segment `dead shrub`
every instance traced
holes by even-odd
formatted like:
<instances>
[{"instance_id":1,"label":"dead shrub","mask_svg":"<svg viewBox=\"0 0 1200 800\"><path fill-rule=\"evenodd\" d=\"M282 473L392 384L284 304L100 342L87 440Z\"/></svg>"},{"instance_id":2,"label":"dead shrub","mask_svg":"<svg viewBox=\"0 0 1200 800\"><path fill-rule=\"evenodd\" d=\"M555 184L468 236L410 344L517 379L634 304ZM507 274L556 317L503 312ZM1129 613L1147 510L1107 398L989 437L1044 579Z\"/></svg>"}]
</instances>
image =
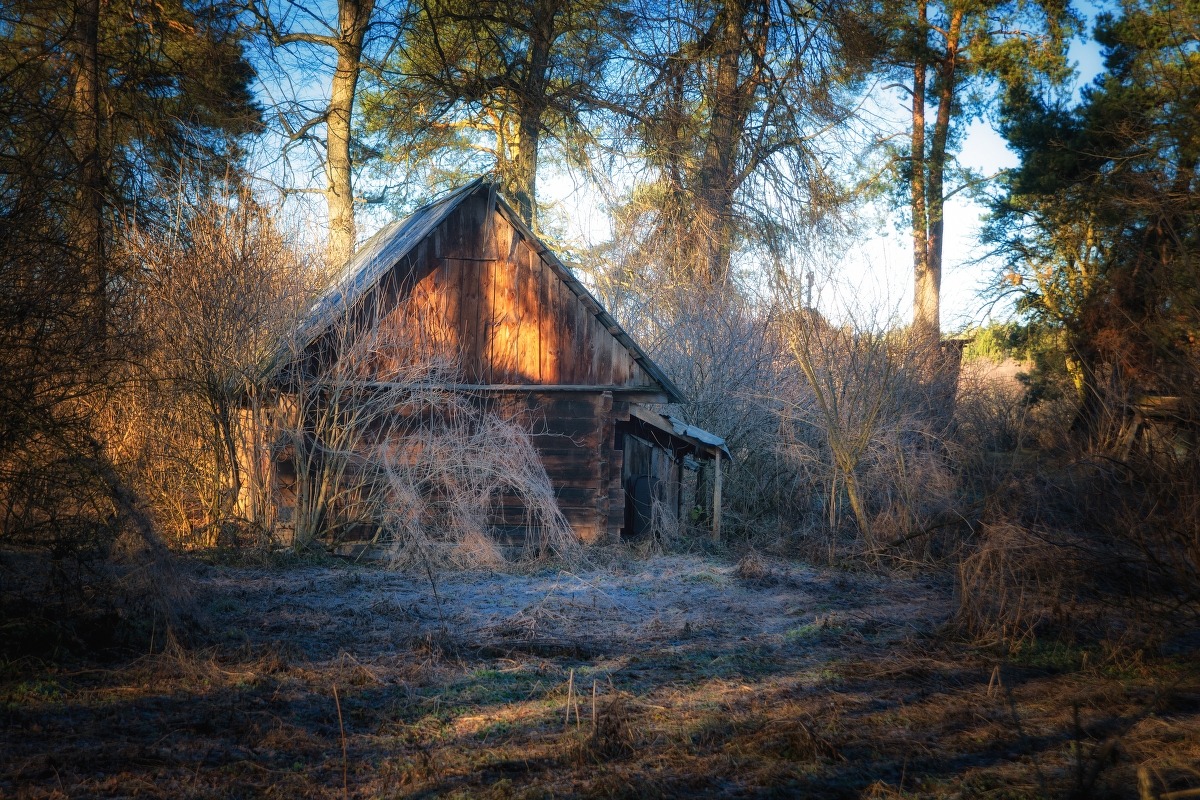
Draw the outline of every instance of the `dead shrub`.
<instances>
[{"instance_id":1,"label":"dead shrub","mask_svg":"<svg viewBox=\"0 0 1200 800\"><path fill-rule=\"evenodd\" d=\"M692 552L711 543L711 538L703 531L689 527L668 501L656 495L651 499L649 523L643 533L634 539L625 539L622 543L631 555L641 558L646 558L674 553Z\"/></svg>"},{"instance_id":2,"label":"dead shrub","mask_svg":"<svg viewBox=\"0 0 1200 800\"><path fill-rule=\"evenodd\" d=\"M1109 459L1090 459L1081 465L1071 486L1073 512L1078 515L1081 525L1096 532L1091 573L1108 584L1106 593L1128 607L1150 612L1167 624L1192 624L1200 613L1200 525L1200 461L1194 451L1133 453L1127 462L1114 462Z\"/></svg>"},{"instance_id":3,"label":"dead shrub","mask_svg":"<svg viewBox=\"0 0 1200 800\"><path fill-rule=\"evenodd\" d=\"M405 455L381 454L383 481L379 495L383 542L389 546L393 565L407 567L434 565L461 568L493 568L506 565L513 554L519 560L551 558L573 564L583 556L580 541L556 504L554 490L525 426L475 408L461 398L447 398L459 408L440 425L430 425L404 442ZM494 534L495 505L510 497L518 498L525 510L524 528L527 533L516 546L508 546Z\"/></svg>"},{"instance_id":4,"label":"dead shrub","mask_svg":"<svg viewBox=\"0 0 1200 800\"><path fill-rule=\"evenodd\" d=\"M1016 649L1045 635L1072 640L1089 639L1123 653L1138 653L1193 627L1200 610L1200 546L1195 521L1200 513L1200 486L1185 461L1135 456L1128 461L1083 454L1072 459L1015 460L989 494L978 535L965 549L959 569L959 621L966 633L979 641Z\"/></svg>"},{"instance_id":5,"label":"dead shrub","mask_svg":"<svg viewBox=\"0 0 1200 800\"><path fill-rule=\"evenodd\" d=\"M980 358L963 363L959 376L955 409L955 437L967 451L977 455L992 452L1010 452L1034 444L1030 422L1031 406L1026 397L1026 388L1019 379L1020 365L1012 361L997 364L987 359Z\"/></svg>"},{"instance_id":6,"label":"dead shrub","mask_svg":"<svg viewBox=\"0 0 1200 800\"><path fill-rule=\"evenodd\" d=\"M188 548L222 546L221 533L240 527L239 547L268 547L272 542L266 453L251 451L264 443L256 435L264 423L259 390L264 363L310 302L323 270L279 221L278 209L263 205L247 190L230 189L210 197L181 197L173 206L174 227L166 232L128 223L121 234L115 256L136 279L139 301L132 312L142 350L127 369L103 415L104 439L109 455L151 505L164 535L172 545Z\"/></svg>"},{"instance_id":7,"label":"dead shrub","mask_svg":"<svg viewBox=\"0 0 1200 800\"><path fill-rule=\"evenodd\" d=\"M783 348L779 327L780 309L771 303L759 303L733 292L670 281L642 281L614 286L611 276L599 276L601 298L681 390L686 401L670 411L681 420L723 437L735 458L725 466L722 523L725 539L742 536L757 538L787 529L797 502L796 484L785 455L775 447L781 423L779 413L782 399L795 378L794 368L780 357ZM685 499L683 509L705 508L712 493L712 469L701 468L698 496ZM671 541L677 524L679 531L709 516L701 513L698 519L664 520L666 538L657 545L669 550L683 544ZM693 542L705 535L699 523L686 533Z\"/></svg>"},{"instance_id":8,"label":"dead shrub","mask_svg":"<svg viewBox=\"0 0 1200 800\"><path fill-rule=\"evenodd\" d=\"M279 358L287 367L275 403L274 447L293 472L293 506L280 514L293 530L293 546L303 549L316 541L369 540L385 548L394 567L498 568L517 562L552 558L571 563L582 557L582 545L558 507L554 491L529 432L532 423L493 405L485 398L456 391L461 372L456 355L439 344L420 340L421 325L382 324L380 319L358 312L340 317L318 344L298 340ZM516 542L505 540L504 508L517 505L524 509L523 537Z\"/></svg>"},{"instance_id":9,"label":"dead shrub","mask_svg":"<svg viewBox=\"0 0 1200 800\"><path fill-rule=\"evenodd\" d=\"M734 571L734 576L739 580L756 585L770 586L776 584L778 580L763 557L752 548L737 562Z\"/></svg>"},{"instance_id":10,"label":"dead shrub","mask_svg":"<svg viewBox=\"0 0 1200 800\"><path fill-rule=\"evenodd\" d=\"M933 533L946 527L946 519L963 516L949 432L954 364L945 352L911 337L907 332L857 324L833 325L811 309L798 308L789 315L786 326L789 353L803 378L781 413L786 424L779 443L812 500L811 519L802 549L834 561L846 557L878 566L886 560L928 560L946 550Z\"/></svg>"},{"instance_id":11,"label":"dead shrub","mask_svg":"<svg viewBox=\"0 0 1200 800\"><path fill-rule=\"evenodd\" d=\"M1040 630L1050 621L1061 622L1063 602L1073 576L1071 568L1064 560L1061 548L1023 526L1008 522L997 521L981 526L976 544L958 566L958 601L957 620L967 634L980 643L1016 649L1035 640Z\"/></svg>"}]
</instances>

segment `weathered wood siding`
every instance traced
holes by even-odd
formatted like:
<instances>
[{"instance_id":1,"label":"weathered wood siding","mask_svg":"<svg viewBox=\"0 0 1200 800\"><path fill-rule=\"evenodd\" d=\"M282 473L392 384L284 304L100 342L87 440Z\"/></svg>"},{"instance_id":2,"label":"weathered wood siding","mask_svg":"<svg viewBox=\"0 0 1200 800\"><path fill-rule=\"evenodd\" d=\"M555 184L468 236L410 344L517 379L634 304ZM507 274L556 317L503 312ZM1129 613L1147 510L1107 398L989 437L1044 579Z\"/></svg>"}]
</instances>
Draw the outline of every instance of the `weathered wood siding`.
<instances>
[{"instance_id":1,"label":"weathered wood siding","mask_svg":"<svg viewBox=\"0 0 1200 800\"><path fill-rule=\"evenodd\" d=\"M508 220L503 209L488 206L486 192L467 199L399 266L388 284L393 288L380 298L380 307L393 308L382 321L404 337L418 336L423 347L441 349L461 362L464 383L487 385L561 385L660 390L654 380L597 317L599 309L590 298L577 296L535 249L536 244L525 239Z\"/></svg>"},{"instance_id":2,"label":"weathered wood siding","mask_svg":"<svg viewBox=\"0 0 1200 800\"><path fill-rule=\"evenodd\" d=\"M618 453L614 463L612 410L613 404L611 393L570 393L533 391L492 396L488 404L494 412L522 421L529 429L555 493L559 507L580 538L587 542L596 542L619 531L619 518L624 506L617 510L616 529L610 523L611 504L610 487L614 468L619 477L621 465ZM512 538L518 538L527 521L525 508L518 497L504 497L498 505L495 523Z\"/></svg>"}]
</instances>

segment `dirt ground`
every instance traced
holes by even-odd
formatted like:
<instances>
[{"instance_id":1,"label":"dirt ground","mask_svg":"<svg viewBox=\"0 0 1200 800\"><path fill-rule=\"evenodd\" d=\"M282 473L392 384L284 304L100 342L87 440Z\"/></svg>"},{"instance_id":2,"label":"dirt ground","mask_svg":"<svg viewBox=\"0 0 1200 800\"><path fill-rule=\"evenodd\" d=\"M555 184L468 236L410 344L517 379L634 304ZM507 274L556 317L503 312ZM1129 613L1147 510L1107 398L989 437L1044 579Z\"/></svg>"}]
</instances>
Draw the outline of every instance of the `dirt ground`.
<instances>
[{"instance_id":1,"label":"dirt ground","mask_svg":"<svg viewBox=\"0 0 1200 800\"><path fill-rule=\"evenodd\" d=\"M1013 656L967 645L953 632L954 586L949 576L879 577L756 558L739 563L714 557L609 558L602 566L521 574L445 573L431 577L350 563L290 564L259 568L196 563L185 570L209 638L187 648L173 646L117 663L17 661L0 664L0 796L6 797L953 797L1200 797L1200 670L1193 649L1176 647L1151 659L1116 647L1033 646Z\"/></svg>"}]
</instances>

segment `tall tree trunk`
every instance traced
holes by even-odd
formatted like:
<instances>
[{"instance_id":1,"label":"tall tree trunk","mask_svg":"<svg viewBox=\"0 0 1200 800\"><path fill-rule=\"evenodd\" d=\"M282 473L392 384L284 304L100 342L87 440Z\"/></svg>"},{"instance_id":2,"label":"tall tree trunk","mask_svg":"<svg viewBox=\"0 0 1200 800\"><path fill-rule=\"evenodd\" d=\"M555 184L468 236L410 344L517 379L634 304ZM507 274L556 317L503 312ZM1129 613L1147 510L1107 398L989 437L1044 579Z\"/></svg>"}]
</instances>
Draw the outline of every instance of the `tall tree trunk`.
<instances>
[{"instance_id":1,"label":"tall tree trunk","mask_svg":"<svg viewBox=\"0 0 1200 800\"><path fill-rule=\"evenodd\" d=\"M100 10L99 0L75 0L71 42L73 60L72 115L73 148L77 171L77 217L74 221L75 247L80 257L83 291L88 295L89 323L94 335L104 339L107 322L107 274L103 217L104 213L105 179L101 153L100 77L98 45Z\"/></svg>"},{"instance_id":2,"label":"tall tree trunk","mask_svg":"<svg viewBox=\"0 0 1200 800\"><path fill-rule=\"evenodd\" d=\"M350 151L353 107L360 73L363 44L376 0L338 0L338 42L336 46L337 60L331 84L331 98L326 121L327 139L327 187L325 193L329 217L330 229L327 251L330 262L336 265L344 263L353 253L356 234L354 211L352 163Z\"/></svg>"},{"instance_id":3,"label":"tall tree trunk","mask_svg":"<svg viewBox=\"0 0 1200 800\"><path fill-rule=\"evenodd\" d=\"M711 288L729 281L735 231L732 223L734 194L743 133L753 98L758 86L757 79L765 47L769 13L763 8L756 30L747 31L748 0L729 0L720 8L712 30L717 49L711 99L709 130L697 183L697 217L699 222L700 248L695 265L696 277ZM742 73L742 59L748 53L755 57L754 74L744 79Z\"/></svg>"},{"instance_id":4,"label":"tall tree trunk","mask_svg":"<svg viewBox=\"0 0 1200 800\"><path fill-rule=\"evenodd\" d=\"M933 136L926 168L928 176L927 193L928 250L923 278L916 283L914 322L918 331L936 342L940 337L940 297L944 236L944 179L947 143L953 105L964 10L961 6L953 10L947 38L945 55L938 66L939 100Z\"/></svg>"},{"instance_id":5,"label":"tall tree trunk","mask_svg":"<svg viewBox=\"0 0 1200 800\"><path fill-rule=\"evenodd\" d=\"M719 47L714 84L710 131L699 176L700 210L704 248L701 261L696 267L704 270L703 279L710 286L720 285L728 279L730 267L729 184L740 136L738 123L739 109L740 58L743 33L745 8L743 0L732 0L721 7L718 36Z\"/></svg>"},{"instance_id":6,"label":"tall tree trunk","mask_svg":"<svg viewBox=\"0 0 1200 800\"><path fill-rule=\"evenodd\" d=\"M517 204L520 216L532 228L536 228L536 185L539 147L542 119L547 103L547 91L549 86L550 56L556 36L556 19L560 9L558 3L553 0L545 0L534 4L532 17L529 22L529 50L519 102L519 139L508 189Z\"/></svg>"},{"instance_id":7,"label":"tall tree trunk","mask_svg":"<svg viewBox=\"0 0 1200 800\"><path fill-rule=\"evenodd\" d=\"M936 305L931 309L929 305L930 291L926 171L925 144L925 112L927 65L927 0L918 0L917 42L914 57L911 146L911 206L914 270L914 329L919 337L936 337L939 324Z\"/></svg>"}]
</instances>

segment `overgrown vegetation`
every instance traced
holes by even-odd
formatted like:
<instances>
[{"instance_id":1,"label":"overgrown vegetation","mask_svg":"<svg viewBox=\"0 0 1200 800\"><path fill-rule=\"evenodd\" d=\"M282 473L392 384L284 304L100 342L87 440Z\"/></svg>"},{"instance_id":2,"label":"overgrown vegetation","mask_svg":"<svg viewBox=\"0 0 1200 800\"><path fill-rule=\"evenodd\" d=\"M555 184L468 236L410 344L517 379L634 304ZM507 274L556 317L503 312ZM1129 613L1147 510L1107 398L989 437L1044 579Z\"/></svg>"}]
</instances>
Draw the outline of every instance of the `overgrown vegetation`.
<instances>
[{"instance_id":1,"label":"overgrown vegetation","mask_svg":"<svg viewBox=\"0 0 1200 800\"><path fill-rule=\"evenodd\" d=\"M707 2L367 2L15 1L0 11L0 712L0 795L261 795L675 796L768 793L844 796L1187 797L1200 793L1200 352L1197 9L1184 3L1126 0L1095 19L1106 68L1077 100L1068 92L1065 45L1081 20L1064 4ZM713 542L702 503L652 504L652 537L585 548L566 521L522 414L457 390L458 356L356 308L313 341L305 322L352 247L365 200L406 207L468 174L490 171L541 235L555 223L538 190L539 174L573 168L611 219L613 239L580 254L591 287L685 394L670 412L727 440L723 536ZM1001 266L995 300L1013 319L937 340L945 197L981 182L952 166L962 124L981 115L994 122L1021 159L993 188L984 245ZM916 291L914 324L813 293L812 263L853 243L861 200L895 195L911 215ZM869 92L892 91L898 79L911 110L900 131L874 117ZM327 199L330 236L313 236L296 197L317 190ZM523 539L512 540L496 512L515 498L526 511ZM348 564L339 544L367 543L377 565ZM332 56L324 68L287 60L308 46Z\"/></svg>"}]
</instances>

